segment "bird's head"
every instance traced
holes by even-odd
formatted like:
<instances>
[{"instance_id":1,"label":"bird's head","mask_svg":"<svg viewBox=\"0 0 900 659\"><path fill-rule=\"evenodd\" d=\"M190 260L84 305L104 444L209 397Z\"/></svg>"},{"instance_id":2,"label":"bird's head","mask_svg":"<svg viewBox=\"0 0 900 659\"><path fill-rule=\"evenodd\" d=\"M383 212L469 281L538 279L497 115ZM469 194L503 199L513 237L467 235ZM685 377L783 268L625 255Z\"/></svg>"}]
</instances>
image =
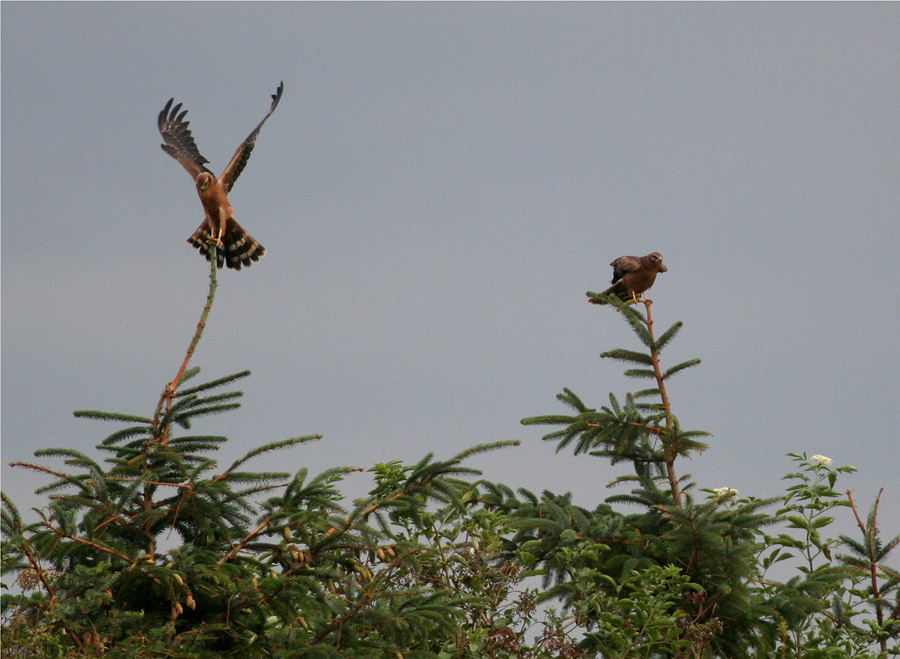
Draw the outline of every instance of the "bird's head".
<instances>
[{"instance_id":1,"label":"bird's head","mask_svg":"<svg viewBox=\"0 0 900 659\"><path fill-rule=\"evenodd\" d=\"M657 252L653 252L646 257L650 263L657 267L659 272L667 272L667 268L665 264L661 263L663 258L661 254Z\"/></svg>"},{"instance_id":2,"label":"bird's head","mask_svg":"<svg viewBox=\"0 0 900 659\"><path fill-rule=\"evenodd\" d=\"M197 176L196 183L197 187L199 191L206 191L212 183L214 179L213 175L208 172L202 172Z\"/></svg>"}]
</instances>

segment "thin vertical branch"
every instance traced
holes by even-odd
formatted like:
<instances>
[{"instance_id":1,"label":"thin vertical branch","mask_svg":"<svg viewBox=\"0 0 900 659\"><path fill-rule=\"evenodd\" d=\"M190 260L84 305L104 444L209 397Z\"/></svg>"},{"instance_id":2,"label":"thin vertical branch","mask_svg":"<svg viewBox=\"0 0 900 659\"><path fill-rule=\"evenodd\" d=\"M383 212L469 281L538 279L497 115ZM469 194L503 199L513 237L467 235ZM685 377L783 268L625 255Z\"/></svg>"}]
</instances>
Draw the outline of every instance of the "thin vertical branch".
<instances>
[{"instance_id":1,"label":"thin vertical branch","mask_svg":"<svg viewBox=\"0 0 900 659\"><path fill-rule=\"evenodd\" d=\"M207 319L212 307L217 287L217 246L215 240L209 240L208 245L208 256L210 263L209 288L206 303L203 309L194 334L183 361L174 379L167 384L161 396L154 418L154 433L161 441L162 445L168 444L170 424L166 424L160 433L158 423L164 406L167 414L171 408L175 393L182 379L202 335Z\"/></svg>"},{"instance_id":2,"label":"thin vertical branch","mask_svg":"<svg viewBox=\"0 0 900 659\"><path fill-rule=\"evenodd\" d=\"M23 535L23 540L22 551L26 556L31 566L34 573L50 597L52 602L56 602L57 598L54 590L38 557L39 554L35 551L32 543Z\"/></svg>"},{"instance_id":3,"label":"thin vertical branch","mask_svg":"<svg viewBox=\"0 0 900 659\"><path fill-rule=\"evenodd\" d=\"M883 601L878 585L878 555L876 542L877 526L877 514L883 489L880 488L873 507L871 525L863 522L853 498L853 493L852 489L846 492L850 505L863 536L868 555L869 569L869 577L871 581L873 603L876 611L877 624L882 628L884 624ZM883 637L880 641L881 651L887 653L887 639Z\"/></svg>"},{"instance_id":4,"label":"thin vertical branch","mask_svg":"<svg viewBox=\"0 0 900 659\"><path fill-rule=\"evenodd\" d=\"M653 322L651 306L653 301L645 297L643 301L646 309L646 317L645 321L652 341L650 348L653 368L665 413L665 430L671 430L674 425L669 398L665 386L653 329ZM677 456L677 450L668 432L661 434L664 446L664 457L668 479L672 493L674 504L678 507L682 507L682 498L674 463Z\"/></svg>"},{"instance_id":5,"label":"thin vertical branch","mask_svg":"<svg viewBox=\"0 0 900 659\"><path fill-rule=\"evenodd\" d=\"M144 511L149 512L154 508L153 494L155 490L155 486L147 482L150 471L148 458L153 449L152 445L157 441L163 446L168 445L171 420L167 421L160 429L160 421L164 407L166 416L171 409L175 393L192 358L204 330L214 299L217 286L217 242L212 238L207 244L210 264L209 287L206 302L184 359L174 379L166 385L162 393L153 418L153 430L154 442L144 444L142 450L143 458L142 469L144 482L142 497L142 504ZM149 538L146 553L151 556L155 555L155 537L151 530L152 523L149 519L143 525L143 530Z\"/></svg>"}]
</instances>

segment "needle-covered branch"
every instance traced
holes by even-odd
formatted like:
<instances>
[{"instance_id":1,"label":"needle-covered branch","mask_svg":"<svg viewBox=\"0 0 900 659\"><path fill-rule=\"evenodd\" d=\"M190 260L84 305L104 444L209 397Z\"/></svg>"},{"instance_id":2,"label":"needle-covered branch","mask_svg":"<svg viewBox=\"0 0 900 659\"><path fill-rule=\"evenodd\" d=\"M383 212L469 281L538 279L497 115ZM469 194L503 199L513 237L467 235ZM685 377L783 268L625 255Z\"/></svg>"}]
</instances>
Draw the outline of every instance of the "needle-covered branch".
<instances>
[{"instance_id":1,"label":"needle-covered branch","mask_svg":"<svg viewBox=\"0 0 900 659\"><path fill-rule=\"evenodd\" d=\"M656 387L626 394L624 406L613 394L609 395L610 404L599 409L589 407L568 388L556 397L577 412L575 416L549 415L531 417L521 420L524 425L553 425L565 427L543 437L547 441L558 441L557 451L573 444L575 454L588 454L608 458L614 463L625 460L632 462L638 472L643 472L647 463L658 462L665 470L674 503L682 505L682 493L675 467L678 456L705 449L707 445L696 440L707 433L700 431L682 431L672 409L666 385L672 376L700 363L699 359L688 360L663 370L660 353L680 331L682 323L675 323L656 339L651 300L643 299L644 314L629 301L623 302L614 295L600 296L593 294L617 311L645 347L645 351L621 348L603 352L600 357L643 367L626 369L625 377L654 380Z\"/></svg>"}]
</instances>

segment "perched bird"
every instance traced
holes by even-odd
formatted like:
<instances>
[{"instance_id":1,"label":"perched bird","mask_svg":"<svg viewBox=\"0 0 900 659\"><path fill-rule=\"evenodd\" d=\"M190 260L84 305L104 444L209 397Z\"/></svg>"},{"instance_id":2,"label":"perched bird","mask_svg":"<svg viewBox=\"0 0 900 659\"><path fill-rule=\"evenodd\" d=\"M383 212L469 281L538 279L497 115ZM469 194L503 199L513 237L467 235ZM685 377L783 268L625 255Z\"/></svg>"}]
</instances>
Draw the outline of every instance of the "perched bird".
<instances>
[{"instance_id":1,"label":"perched bird","mask_svg":"<svg viewBox=\"0 0 900 659\"><path fill-rule=\"evenodd\" d=\"M174 99L170 99L158 117L158 128L165 142L160 147L179 162L193 177L206 217L196 231L186 241L195 247L209 260L208 241L214 238L222 249L216 249L218 269L226 266L240 271L242 265L248 267L264 255L266 250L234 219L234 213L227 196L248 161L261 127L277 107L283 90L283 81L272 96L272 104L268 113L238 148L220 177L216 177L204 164L210 162L201 155L188 128L189 122L183 120L188 110L181 111L182 103L172 106Z\"/></svg>"},{"instance_id":2,"label":"perched bird","mask_svg":"<svg viewBox=\"0 0 900 659\"><path fill-rule=\"evenodd\" d=\"M662 261L662 255L657 252L653 252L645 256L640 257L632 256L620 256L610 264L613 268L612 286L603 291L600 295L607 295L614 294L624 301L634 301L653 285L658 272L667 272L667 267ZM606 304L605 301L590 299L593 304Z\"/></svg>"}]
</instances>

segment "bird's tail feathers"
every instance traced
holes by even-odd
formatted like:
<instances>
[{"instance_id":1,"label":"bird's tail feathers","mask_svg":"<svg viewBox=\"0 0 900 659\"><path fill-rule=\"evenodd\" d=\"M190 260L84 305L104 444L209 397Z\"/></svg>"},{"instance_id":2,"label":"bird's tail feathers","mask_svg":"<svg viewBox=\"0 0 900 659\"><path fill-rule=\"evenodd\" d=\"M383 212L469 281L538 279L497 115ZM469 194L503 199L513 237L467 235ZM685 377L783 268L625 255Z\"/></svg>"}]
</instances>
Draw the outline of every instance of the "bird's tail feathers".
<instances>
[{"instance_id":1,"label":"bird's tail feathers","mask_svg":"<svg viewBox=\"0 0 900 659\"><path fill-rule=\"evenodd\" d=\"M200 226L187 240L189 244L198 249L201 254L209 261L210 257L208 246L208 242L210 238L210 231L205 220ZM217 266L220 270L224 266L225 260L225 255L224 250L216 249L217 261Z\"/></svg>"},{"instance_id":2,"label":"bird's tail feathers","mask_svg":"<svg viewBox=\"0 0 900 659\"><path fill-rule=\"evenodd\" d=\"M605 305L609 303L609 300L601 298L600 296L614 296L619 301L626 304L630 303L632 300L631 296L626 291L622 291L621 287L614 285L599 293L591 292L587 293L589 303L600 305Z\"/></svg>"},{"instance_id":3,"label":"bird's tail feathers","mask_svg":"<svg viewBox=\"0 0 900 659\"><path fill-rule=\"evenodd\" d=\"M232 218L227 221L226 229L222 237L222 245L216 251L218 269L225 266L239 271L242 266L250 267L252 263L258 261L266 252L265 248L259 243ZM192 235L186 241L199 250L202 255L209 261L210 257L208 246L208 242L211 236L208 224L205 220Z\"/></svg>"}]
</instances>

